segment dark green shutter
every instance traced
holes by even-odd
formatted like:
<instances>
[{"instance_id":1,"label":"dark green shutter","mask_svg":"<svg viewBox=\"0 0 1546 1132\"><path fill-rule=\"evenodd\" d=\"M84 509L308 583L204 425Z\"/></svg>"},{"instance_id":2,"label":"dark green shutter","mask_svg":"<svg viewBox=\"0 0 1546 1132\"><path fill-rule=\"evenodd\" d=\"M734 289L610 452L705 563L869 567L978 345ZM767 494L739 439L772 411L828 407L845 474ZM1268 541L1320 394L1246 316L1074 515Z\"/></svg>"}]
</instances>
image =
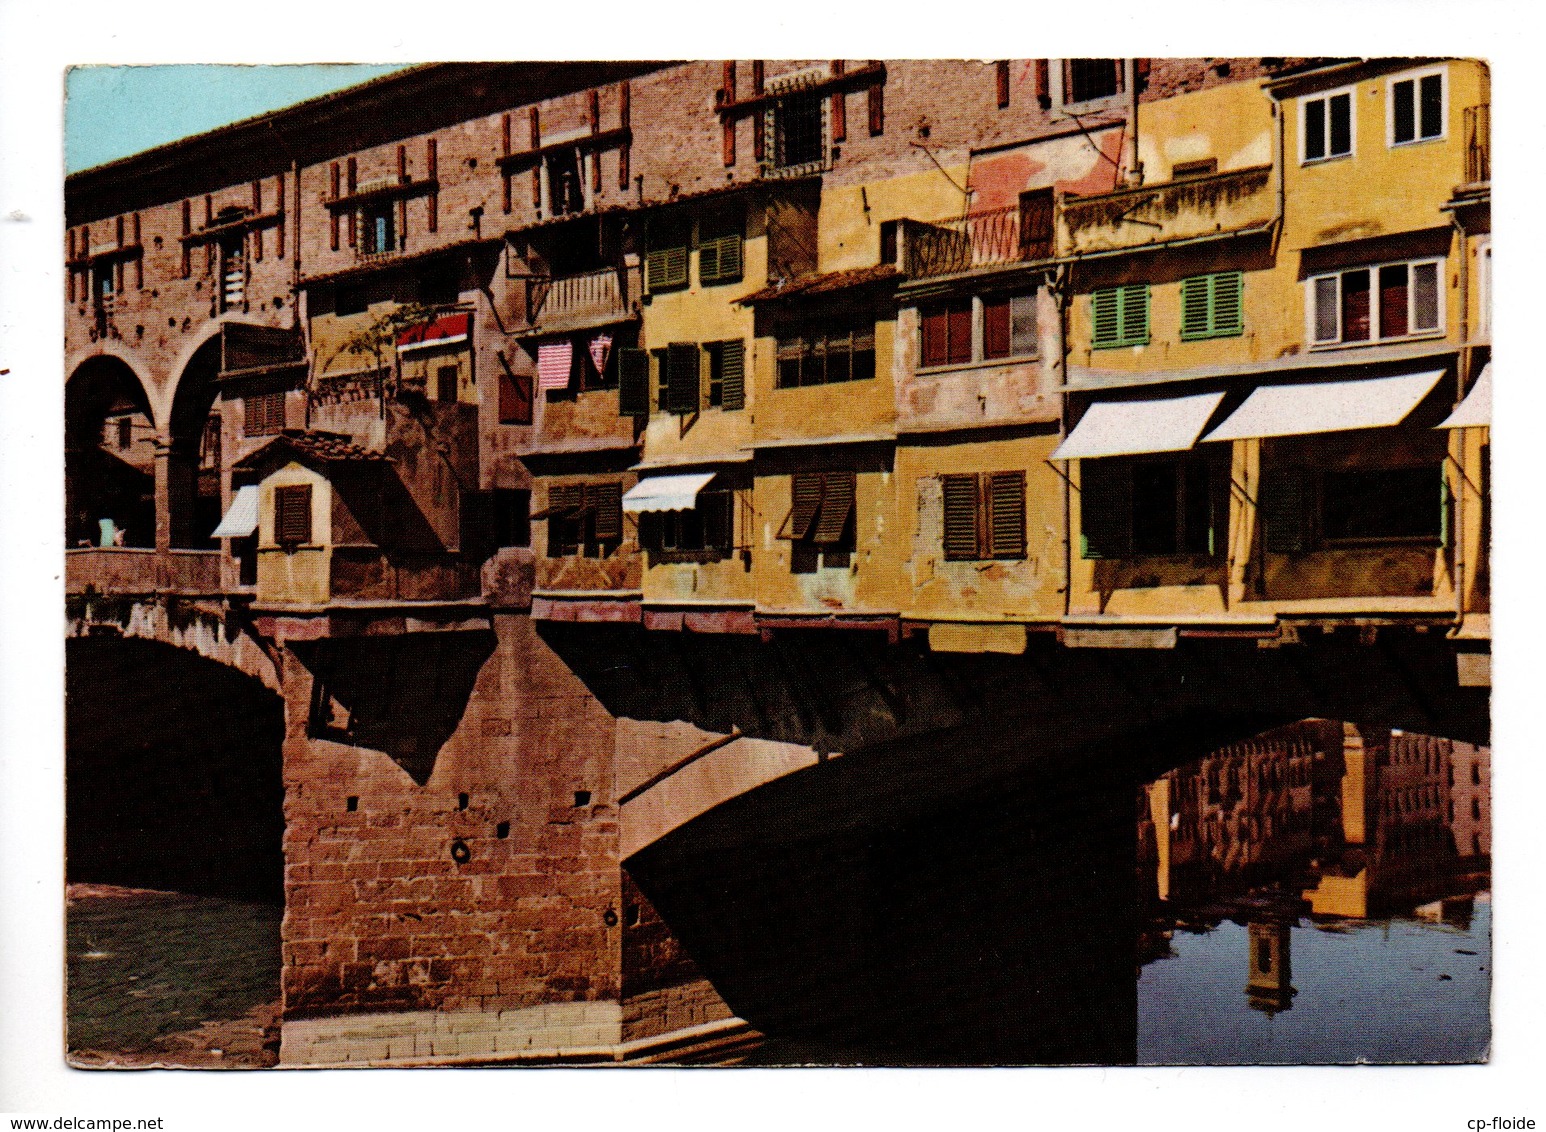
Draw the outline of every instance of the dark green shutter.
<instances>
[{"instance_id":1,"label":"dark green shutter","mask_svg":"<svg viewBox=\"0 0 1546 1132\"><path fill-rule=\"evenodd\" d=\"M738 234L731 234L700 242L699 274L700 282L704 284L727 282L738 280L742 274L742 237Z\"/></svg>"},{"instance_id":2,"label":"dark green shutter","mask_svg":"<svg viewBox=\"0 0 1546 1132\"><path fill-rule=\"evenodd\" d=\"M621 416L648 416L650 411L649 396L649 359L645 350L634 348L622 348L617 353L619 384L619 411Z\"/></svg>"},{"instance_id":3,"label":"dark green shutter","mask_svg":"<svg viewBox=\"0 0 1546 1132\"><path fill-rule=\"evenodd\" d=\"M1183 340L1208 336L1211 329L1211 276L1195 276L1184 279L1182 285L1182 317L1181 336Z\"/></svg>"},{"instance_id":4,"label":"dark green shutter","mask_svg":"<svg viewBox=\"0 0 1546 1132\"><path fill-rule=\"evenodd\" d=\"M700 349L695 343L672 343L668 348L666 360L669 372L667 395L667 410L673 413L692 414L699 412L701 402Z\"/></svg>"},{"instance_id":5,"label":"dark green shutter","mask_svg":"<svg viewBox=\"0 0 1546 1132\"><path fill-rule=\"evenodd\" d=\"M593 513L595 536L598 542L622 538L621 487L616 481L584 485L585 507Z\"/></svg>"},{"instance_id":6,"label":"dark green shutter","mask_svg":"<svg viewBox=\"0 0 1546 1132\"><path fill-rule=\"evenodd\" d=\"M846 528L848 517L855 504L856 477L853 472L828 472L823 474L823 493L820 514L810 540L820 544L832 544L840 542Z\"/></svg>"},{"instance_id":7,"label":"dark green shutter","mask_svg":"<svg viewBox=\"0 0 1546 1132\"><path fill-rule=\"evenodd\" d=\"M730 340L720 344L720 357L722 392L722 407L727 410L738 410L744 408L745 402L744 358L744 342L740 340Z\"/></svg>"},{"instance_id":8,"label":"dark green shutter","mask_svg":"<svg viewBox=\"0 0 1546 1132\"><path fill-rule=\"evenodd\" d=\"M805 539L809 533L822 502L823 488L823 476L817 472L798 472L793 474L791 482L792 506L783 537L798 540Z\"/></svg>"},{"instance_id":9,"label":"dark green shutter","mask_svg":"<svg viewBox=\"0 0 1546 1132\"><path fill-rule=\"evenodd\" d=\"M1243 333L1243 275L1239 270L1215 274L1212 278L1212 301L1211 324L1212 333L1219 336L1231 336Z\"/></svg>"},{"instance_id":10,"label":"dark green shutter","mask_svg":"<svg viewBox=\"0 0 1546 1132\"><path fill-rule=\"evenodd\" d=\"M1089 559L1130 557L1132 540L1132 466L1125 460L1081 460L1080 473L1081 557Z\"/></svg>"},{"instance_id":11,"label":"dark green shutter","mask_svg":"<svg viewBox=\"0 0 1546 1132\"><path fill-rule=\"evenodd\" d=\"M1308 468L1269 464L1264 468L1260 493L1259 510L1264 529L1264 546L1270 553L1299 553L1308 549L1312 482Z\"/></svg>"},{"instance_id":12,"label":"dark green shutter","mask_svg":"<svg viewBox=\"0 0 1546 1132\"><path fill-rule=\"evenodd\" d=\"M1448 548L1451 544L1451 537L1452 525L1451 519L1452 509L1452 495L1449 481L1442 462L1439 467L1440 487L1440 544L1442 548Z\"/></svg>"},{"instance_id":13,"label":"dark green shutter","mask_svg":"<svg viewBox=\"0 0 1546 1132\"><path fill-rule=\"evenodd\" d=\"M1026 553L1026 505L1025 472L1016 470L990 474L988 478L987 504L988 512L987 532L989 545L987 549L990 557L1016 559L1024 558Z\"/></svg>"},{"instance_id":14,"label":"dark green shutter","mask_svg":"<svg viewBox=\"0 0 1546 1132\"><path fill-rule=\"evenodd\" d=\"M1135 284L1119 288L1121 304L1121 345L1147 344L1149 338L1149 287L1145 284Z\"/></svg>"},{"instance_id":15,"label":"dark green shutter","mask_svg":"<svg viewBox=\"0 0 1546 1132\"><path fill-rule=\"evenodd\" d=\"M946 560L972 560L979 556L977 518L980 510L978 477L974 474L956 475L941 476L943 495L943 551Z\"/></svg>"}]
</instances>

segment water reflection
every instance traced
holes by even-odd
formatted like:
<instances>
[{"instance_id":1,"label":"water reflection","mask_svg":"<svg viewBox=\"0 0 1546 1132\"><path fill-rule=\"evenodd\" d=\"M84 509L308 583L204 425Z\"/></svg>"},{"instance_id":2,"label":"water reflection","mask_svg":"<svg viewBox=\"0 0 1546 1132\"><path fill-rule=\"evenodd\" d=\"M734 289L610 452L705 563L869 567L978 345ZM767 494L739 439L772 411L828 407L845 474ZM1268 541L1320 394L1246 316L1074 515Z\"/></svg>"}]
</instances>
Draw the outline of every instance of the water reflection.
<instances>
[{"instance_id":1,"label":"water reflection","mask_svg":"<svg viewBox=\"0 0 1546 1132\"><path fill-rule=\"evenodd\" d=\"M1490 865L1490 752L1474 745L1412 734L1368 732L1330 721L1306 721L1231 747L1168 773L1140 790L1138 813L1139 894L1145 905L1139 941L1138 1060L1142 1063L1461 1061L1484 1058L1489 1037L1490 921L1486 900Z\"/></svg>"}]
</instances>

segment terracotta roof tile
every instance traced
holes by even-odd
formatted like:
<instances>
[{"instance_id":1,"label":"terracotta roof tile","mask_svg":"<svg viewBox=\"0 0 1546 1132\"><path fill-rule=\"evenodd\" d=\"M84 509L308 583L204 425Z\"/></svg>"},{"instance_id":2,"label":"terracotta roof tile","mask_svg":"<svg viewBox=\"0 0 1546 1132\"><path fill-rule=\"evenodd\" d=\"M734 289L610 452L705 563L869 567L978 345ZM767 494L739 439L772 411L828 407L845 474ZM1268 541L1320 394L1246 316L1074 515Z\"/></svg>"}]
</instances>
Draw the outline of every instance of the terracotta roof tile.
<instances>
[{"instance_id":1,"label":"terracotta roof tile","mask_svg":"<svg viewBox=\"0 0 1546 1132\"><path fill-rule=\"evenodd\" d=\"M880 264L867 267L798 278L765 288L741 299L741 303L746 304L817 295L901 278L902 274L893 264Z\"/></svg>"},{"instance_id":2,"label":"terracotta roof tile","mask_svg":"<svg viewBox=\"0 0 1546 1132\"><path fill-rule=\"evenodd\" d=\"M384 462L388 459L383 453L365 448L355 443L345 434L314 430L301 430L287 429L265 445L238 461L236 466L251 466L276 449L282 447L291 449L299 456L326 463L351 462Z\"/></svg>"}]
</instances>

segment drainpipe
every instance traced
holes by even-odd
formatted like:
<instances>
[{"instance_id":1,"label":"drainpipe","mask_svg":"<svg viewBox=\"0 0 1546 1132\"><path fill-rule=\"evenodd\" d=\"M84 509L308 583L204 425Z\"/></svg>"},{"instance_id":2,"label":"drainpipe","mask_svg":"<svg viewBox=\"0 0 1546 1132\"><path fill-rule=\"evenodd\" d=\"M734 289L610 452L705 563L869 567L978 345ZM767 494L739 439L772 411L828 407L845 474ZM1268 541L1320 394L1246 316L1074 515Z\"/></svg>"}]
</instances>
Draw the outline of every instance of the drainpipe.
<instances>
[{"instance_id":1,"label":"drainpipe","mask_svg":"<svg viewBox=\"0 0 1546 1132\"><path fill-rule=\"evenodd\" d=\"M1068 396L1067 359L1069 352L1067 328L1068 316L1067 305L1071 268L1064 263L1058 267L1054 282L1053 293L1058 313L1058 330L1059 384L1061 391L1059 440L1066 438L1068 431ZM1072 489L1071 482L1066 473L1060 477L1062 481L1064 562L1064 619L1071 613L1072 567L1071 497Z\"/></svg>"},{"instance_id":2,"label":"drainpipe","mask_svg":"<svg viewBox=\"0 0 1546 1132\"><path fill-rule=\"evenodd\" d=\"M1459 241L1459 335L1461 347L1457 359L1457 405L1464 399L1472 358L1472 351L1469 345L1469 250L1466 230L1458 210L1451 211L1451 220ZM1455 461L1459 477L1454 496L1453 551L1456 619L1458 626L1465 616L1464 501L1467 482L1464 465L1459 459ZM1460 432L1460 455L1463 461L1467 447L1465 430L1450 430L1452 439L1454 432Z\"/></svg>"},{"instance_id":3,"label":"drainpipe","mask_svg":"<svg viewBox=\"0 0 1546 1132\"><path fill-rule=\"evenodd\" d=\"M1144 171L1139 151L1139 108L1140 102L1139 77L1136 59L1125 59L1126 76L1130 97L1129 129L1130 137L1131 155L1125 179L1128 188L1140 187L1144 182Z\"/></svg>"}]
</instances>

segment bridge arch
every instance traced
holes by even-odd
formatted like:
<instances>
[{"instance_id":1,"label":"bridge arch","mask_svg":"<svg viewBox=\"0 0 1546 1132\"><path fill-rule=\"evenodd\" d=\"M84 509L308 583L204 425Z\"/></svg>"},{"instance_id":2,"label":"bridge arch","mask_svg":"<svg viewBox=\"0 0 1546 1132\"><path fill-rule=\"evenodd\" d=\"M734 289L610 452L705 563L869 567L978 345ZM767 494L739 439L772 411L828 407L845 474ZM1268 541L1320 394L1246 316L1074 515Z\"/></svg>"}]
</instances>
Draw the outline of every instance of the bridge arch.
<instances>
[{"instance_id":1,"label":"bridge arch","mask_svg":"<svg viewBox=\"0 0 1546 1132\"><path fill-rule=\"evenodd\" d=\"M66 640L91 638L128 639L151 642L231 668L282 696L281 668L276 656L252 633L239 612L216 599L193 599L170 595L138 597L104 594L88 588L86 592L71 594L67 599Z\"/></svg>"},{"instance_id":2,"label":"bridge arch","mask_svg":"<svg viewBox=\"0 0 1546 1132\"><path fill-rule=\"evenodd\" d=\"M167 438L167 501L171 547L185 549L212 549L219 545L210 535L220 520L223 476L221 417L215 406L219 396L218 377L221 365L221 341L218 325L187 356L167 394L164 431Z\"/></svg>"}]
</instances>

